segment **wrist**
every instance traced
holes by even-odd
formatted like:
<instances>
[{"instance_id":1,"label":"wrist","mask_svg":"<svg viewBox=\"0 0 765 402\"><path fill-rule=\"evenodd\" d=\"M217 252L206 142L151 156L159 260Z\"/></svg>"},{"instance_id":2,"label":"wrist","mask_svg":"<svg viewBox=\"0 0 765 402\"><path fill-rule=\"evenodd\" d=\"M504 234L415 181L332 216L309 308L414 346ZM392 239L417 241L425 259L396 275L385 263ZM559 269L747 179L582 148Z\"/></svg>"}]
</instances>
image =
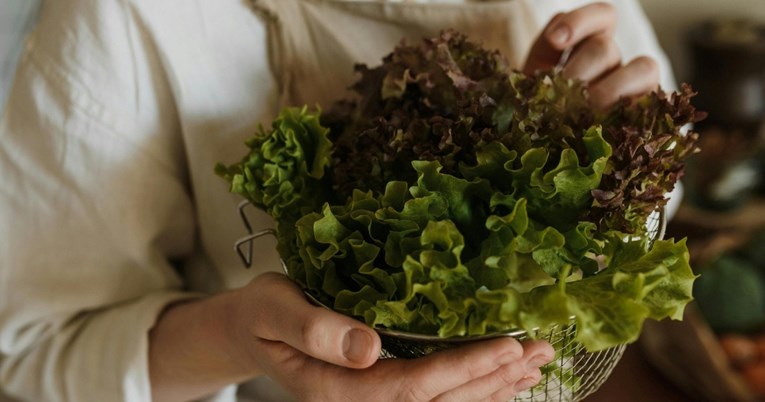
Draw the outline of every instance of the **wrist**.
<instances>
[{"instance_id":1,"label":"wrist","mask_svg":"<svg viewBox=\"0 0 765 402\"><path fill-rule=\"evenodd\" d=\"M169 306L160 316L149 334L149 371L152 390L152 400L159 401L192 400L215 392L228 385L244 382L258 375L258 367L242 356L249 355L240 351L242 344L234 332L238 321L235 314L238 303L237 292L232 291L201 299L177 303Z\"/></svg>"},{"instance_id":2,"label":"wrist","mask_svg":"<svg viewBox=\"0 0 765 402\"><path fill-rule=\"evenodd\" d=\"M228 358L243 374L253 377L263 374L253 349L256 341L251 329L251 316L248 312L247 293L244 287L224 292L220 295L222 307L218 313L221 320L220 326L223 330L221 335L224 339L226 347L225 352Z\"/></svg>"}]
</instances>

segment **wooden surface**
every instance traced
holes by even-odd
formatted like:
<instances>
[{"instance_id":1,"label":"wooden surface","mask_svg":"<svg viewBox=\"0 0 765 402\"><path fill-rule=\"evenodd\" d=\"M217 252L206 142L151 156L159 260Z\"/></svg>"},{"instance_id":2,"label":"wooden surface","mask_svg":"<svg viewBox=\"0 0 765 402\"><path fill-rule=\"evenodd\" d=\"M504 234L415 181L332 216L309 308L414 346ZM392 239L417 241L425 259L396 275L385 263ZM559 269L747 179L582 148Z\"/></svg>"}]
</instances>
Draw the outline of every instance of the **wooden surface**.
<instances>
[{"instance_id":1,"label":"wooden surface","mask_svg":"<svg viewBox=\"0 0 765 402\"><path fill-rule=\"evenodd\" d=\"M629 346L611 376L602 387L584 402L715 402L748 401L755 400L744 384L731 369L713 334L695 309L686 310L686 320L679 322L646 323L642 337L638 342ZM765 189L742 195L742 204L728 211L711 210L691 205L693 188L700 190L716 180L729 163L736 162L738 158L751 158L762 145L753 141L749 132L723 131L701 127L701 154L694 157L697 163L689 165L688 178L696 178L696 184L686 182L689 196L668 225L666 238L688 238L688 245L691 255L691 266L697 268L725 253L735 250L748 242L753 233L765 231ZM760 187L765 187L762 177Z\"/></svg>"},{"instance_id":2,"label":"wooden surface","mask_svg":"<svg viewBox=\"0 0 765 402\"><path fill-rule=\"evenodd\" d=\"M698 402L686 395L651 366L644 356L640 348L636 343L628 346L621 361L617 364L611 376L597 392L584 400L586 402Z\"/></svg>"}]
</instances>

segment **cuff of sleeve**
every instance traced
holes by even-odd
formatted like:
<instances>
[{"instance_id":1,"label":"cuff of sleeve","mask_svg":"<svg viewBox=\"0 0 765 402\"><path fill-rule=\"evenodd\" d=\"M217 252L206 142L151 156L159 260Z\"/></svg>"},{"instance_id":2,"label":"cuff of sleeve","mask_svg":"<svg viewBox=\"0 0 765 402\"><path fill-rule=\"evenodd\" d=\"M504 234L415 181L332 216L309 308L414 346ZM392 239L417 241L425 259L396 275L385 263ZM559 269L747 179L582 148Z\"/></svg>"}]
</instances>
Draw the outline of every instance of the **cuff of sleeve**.
<instances>
[{"instance_id":1,"label":"cuff of sleeve","mask_svg":"<svg viewBox=\"0 0 765 402\"><path fill-rule=\"evenodd\" d=\"M4 356L0 362L0 379L5 392L32 400L43 400L52 402L97 400L104 401L151 401L151 388L148 371L149 331L167 305L174 302L202 297L198 294L177 292L158 292L105 309L79 315L58 330L55 336L41 342L23 353Z\"/></svg>"},{"instance_id":2,"label":"cuff of sleeve","mask_svg":"<svg viewBox=\"0 0 765 402\"><path fill-rule=\"evenodd\" d=\"M199 294L179 292L158 292L105 309L81 315L71 320L51 338L41 342L24 353L4 356L0 360L0 387L11 396L23 396L27 400L43 400L53 402L76 401L151 401L151 389L148 360L149 348L149 332L164 309L171 303L203 297ZM207 400L217 402L232 402L236 400L236 387L227 387Z\"/></svg>"},{"instance_id":3,"label":"cuff of sleeve","mask_svg":"<svg viewBox=\"0 0 765 402\"><path fill-rule=\"evenodd\" d=\"M665 216L667 221L671 220L676 214L682 203L683 196L684 190L682 183L678 181L675 186L672 192L667 195L668 199L667 204L665 208Z\"/></svg>"},{"instance_id":4,"label":"cuff of sleeve","mask_svg":"<svg viewBox=\"0 0 765 402\"><path fill-rule=\"evenodd\" d=\"M120 354L116 358L123 362L124 371L122 375L123 401L151 401L151 386L149 376L149 339L148 334L155 324L159 316L168 305L176 302L203 297L199 294L178 292L164 292L147 295L129 304L115 308L105 317L99 317L103 321L98 324L111 334L120 335L114 341L123 346L122 348L113 348L114 353ZM114 330L114 326L123 327L121 331Z\"/></svg>"}]
</instances>

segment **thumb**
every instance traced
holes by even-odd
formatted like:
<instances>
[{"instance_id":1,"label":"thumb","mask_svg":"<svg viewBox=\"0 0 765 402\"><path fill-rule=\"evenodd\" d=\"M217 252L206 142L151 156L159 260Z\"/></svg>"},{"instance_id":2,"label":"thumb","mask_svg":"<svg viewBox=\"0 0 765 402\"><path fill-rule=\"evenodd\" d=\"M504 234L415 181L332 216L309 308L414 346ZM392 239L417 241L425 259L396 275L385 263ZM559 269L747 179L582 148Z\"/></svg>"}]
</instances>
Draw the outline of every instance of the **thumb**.
<instances>
[{"instance_id":1,"label":"thumb","mask_svg":"<svg viewBox=\"0 0 765 402\"><path fill-rule=\"evenodd\" d=\"M309 303L300 289L284 275L273 273L267 273L260 276L249 285L254 294L252 332L256 337L267 340L283 342L300 351L317 359L349 368L364 368L374 364L380 353L381 343L378 334L363 323L349 317Z\"/></svg>"},{"instance_id":2,"label":"thumb","mask_svg":"<svg viewBox=\"0 0 765 402\"><path fill-rule=\"evenodd\" d=\"M540 69L548 69L558 64L565 49L575 47L587 38L598 35L609 38L613 35L617 18L617 13L614 5L604 2L595 2L573 10L567 13L559 13L553 17L532 45L523 70L525 74L531 74Z\"/></svg>"}]
</instances>

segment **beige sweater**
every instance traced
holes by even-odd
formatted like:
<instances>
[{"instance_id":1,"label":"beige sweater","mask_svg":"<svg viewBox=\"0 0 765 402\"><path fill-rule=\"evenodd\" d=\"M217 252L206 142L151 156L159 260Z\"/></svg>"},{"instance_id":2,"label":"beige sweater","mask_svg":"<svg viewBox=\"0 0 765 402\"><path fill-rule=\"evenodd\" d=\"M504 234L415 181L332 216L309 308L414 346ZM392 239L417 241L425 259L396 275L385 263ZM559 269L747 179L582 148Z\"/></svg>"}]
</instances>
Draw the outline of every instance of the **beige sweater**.
<instances>
[{"instance_id":1,"label":"beige sweater","mask_svg":"<svg viewBox=\"0 0 765 402\"><path fill-rule=\"evenodd\" d=\"M543 24L555 13L587 3L580 0L518 0L469 4L430 4L324 0L259 0L255 8L246 0L48 0L23 56L0 128L0 390L30 401L150 401L150 386L147 373L147 334L163 307L173 301L243 285L260 272L280 269L272 239L256 243L257 266L245 271L231 245L245 232L235 209L239 200L213 172L215 162L233 163L245 153L243 142L260 122L267 124L283 103L326 101L341 94L330 90L352 79L351 62L376 63L403 36L416 37L452 25L503 49L519 64ZM646 53L662 62L665 86L672 87L670 71L636 0L613 0L621 14L616 38L626 59ZM242 388L240 400L284 400L273 385L265 381ZM235 401L236 388L232 386L215 397L221 401ZM270 226L270 220L261 214L256 217L255 226Z\"/></svg>"}]
</instances>

